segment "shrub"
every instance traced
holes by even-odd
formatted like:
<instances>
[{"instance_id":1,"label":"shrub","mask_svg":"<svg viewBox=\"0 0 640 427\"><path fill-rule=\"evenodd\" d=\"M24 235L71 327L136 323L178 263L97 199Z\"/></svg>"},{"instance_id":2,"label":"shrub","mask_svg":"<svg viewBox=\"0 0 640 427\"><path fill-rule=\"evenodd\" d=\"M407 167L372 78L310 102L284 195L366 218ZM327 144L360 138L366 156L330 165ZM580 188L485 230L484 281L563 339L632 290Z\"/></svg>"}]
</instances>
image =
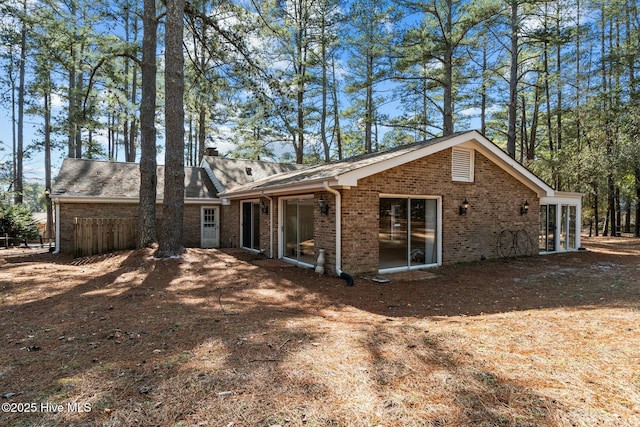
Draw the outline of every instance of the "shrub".
<instances>
[{"instance_id":1,"label":"shrub","mask_svg":"<svg viewBox=\"0 0 640 427\"><path fill-rule=\"evenodd\" d=\"M0 234L7 234L11 237L15 237L29 240L39 238L39 230L28 207L20 204L10 204L4 200L0 200Z\"/></svg>"}]
</instances>

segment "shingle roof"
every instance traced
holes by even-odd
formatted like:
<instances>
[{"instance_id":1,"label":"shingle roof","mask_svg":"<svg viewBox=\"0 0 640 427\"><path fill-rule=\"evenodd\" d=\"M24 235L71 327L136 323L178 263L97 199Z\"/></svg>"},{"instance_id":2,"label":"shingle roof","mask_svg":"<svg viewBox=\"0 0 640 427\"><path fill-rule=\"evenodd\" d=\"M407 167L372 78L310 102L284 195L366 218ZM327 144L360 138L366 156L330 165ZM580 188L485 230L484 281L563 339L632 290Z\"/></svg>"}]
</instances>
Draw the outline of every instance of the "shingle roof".
<instances>
[{"instance_id":1,"label":"shingle roof","mask_svg":"<svg viewBox=\"0 0 640 427\"><path fill-rule=\"evenodd\" d=\"M250 160L236 159L213 156L204 156L203 161L213 174L214 183L221 192L233 188L253 183L260 180L300 169L302 165L278 163Z\"/></svg>"},{"instance_id":2,"label":"shingle roof","mask_svg":"<svg viewBox=\"0 0 640 427\"><path fill-rule=\"evenodd\" d=\"M52 187L52 195L68 197L124 198L136 200L139 196L140 179L139 164L129 163L66 158ZM208 176L203 168L185 167L185 198L216 198L216 191ZM157 199L162 201L164 193L164 166L157 166Z\"/></svg>"},{"instance_id":3,"label":"shingle roof","mask_svg":"<svg viewBox=\"0 0 640 427\"><path fill-rule=\"evenodd\" d=\"M268 177L263 179L230 188L220 195L266 189L276 187L323 181L359 169L392 159L436 144L468 132L460 132L445 137L441 137L397 147L381 152L371 153L329 163L307 167L286 173Z\"/></svg>"}]
</instances>

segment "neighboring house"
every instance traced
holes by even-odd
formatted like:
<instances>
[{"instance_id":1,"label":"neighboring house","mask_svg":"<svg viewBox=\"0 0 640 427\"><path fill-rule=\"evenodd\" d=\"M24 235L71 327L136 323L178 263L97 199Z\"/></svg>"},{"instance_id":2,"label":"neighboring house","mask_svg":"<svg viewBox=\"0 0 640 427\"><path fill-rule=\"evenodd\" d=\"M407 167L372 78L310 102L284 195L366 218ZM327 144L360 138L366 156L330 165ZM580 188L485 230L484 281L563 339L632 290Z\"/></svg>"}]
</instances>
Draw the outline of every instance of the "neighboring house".
<instances>
[{"instance_id":1,"label":"neighboring house","mask_svg":"<svg viewBox=\"0 0 640 427\"><path fill-rule=\"evenodd\" d=\"M557 192L478 132L470 131L331 163L308 167L228 159L212 155L205 156L201 167L192 170L200 180L191 180L207 188L192 201L202 211L199 227L185 220L185 233L197 237L184 242L189 246L241 247L303 266L314 267L322 249L326 270L332 273L360 274L397 271L518 254L577 250L580 246L581 194ZM68 193L60 193L59 176L53 195L60 223L70 223L69 216L82 214L82 210L65 208L69 203L88 203L99 213L98 197L79 187L72 198ZM209 245L204 237L205 209L210 209L217 223L215 245ZM122 175L121 164L111 164L112 171L103 165L103 174ZM75 168L75 179L90 182L91 176ZM135 183L127 199L135 207ZM212 188L206 187L206 176L211 180ZM122 182L121 178L111 177L112 182ZM117 203L111 195L108 203ZM56 235L69 233L66 228ZM60 249L65 250L62 237ZM66 160L60 173L65 172Z\"/></svg>"}]
</instances>

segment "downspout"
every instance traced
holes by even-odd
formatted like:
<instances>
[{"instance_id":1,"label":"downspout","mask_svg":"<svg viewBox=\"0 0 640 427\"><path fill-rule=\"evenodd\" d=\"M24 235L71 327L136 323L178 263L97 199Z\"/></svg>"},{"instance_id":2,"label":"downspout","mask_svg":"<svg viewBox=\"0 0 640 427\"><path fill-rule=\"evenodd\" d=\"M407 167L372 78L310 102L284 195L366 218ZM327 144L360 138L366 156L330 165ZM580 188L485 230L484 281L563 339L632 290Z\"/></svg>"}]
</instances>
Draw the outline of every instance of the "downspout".
<instances>
[{"instance_id":1,"label":"downspout","mask_svg":"<svg viewBox=\"0 0 640 427\"><path fill-rule=\"evenodd\" d=\"M269 200L270 204L269 206L270 224L270 231L269 235L270 243L270 258L272 259L274 258L273 247L273 198L269 196L266 195L263 190L262 195L262 196Z\"/></svg>"},{"instance_id":2,"label":"downspout","mask_svg":"<svg viewBox=\"0 0 640 427\"><path fill-rule=\"evenodd\" d=\"M60 244L60 207L59 200L54 200L55 204L55 249L53 253L54 254L59 254L61 249Z\"/></svg>"},{"instance_id":3,"label":"downspout","mask_svg":"<svg viewBox=\"0 0 640 427\"><path fill-rule=\"evenodd\" d=\"M335 254L336 263L335 267L337 275L345 280L348 286L353 286L354 282L353 277L342 271L341 260L342 257L341 250L341 193L329 186L328 181L324 181L323 184L325 190L335 196L335 237L336 241Z\"/></svg>"}]
</instances>

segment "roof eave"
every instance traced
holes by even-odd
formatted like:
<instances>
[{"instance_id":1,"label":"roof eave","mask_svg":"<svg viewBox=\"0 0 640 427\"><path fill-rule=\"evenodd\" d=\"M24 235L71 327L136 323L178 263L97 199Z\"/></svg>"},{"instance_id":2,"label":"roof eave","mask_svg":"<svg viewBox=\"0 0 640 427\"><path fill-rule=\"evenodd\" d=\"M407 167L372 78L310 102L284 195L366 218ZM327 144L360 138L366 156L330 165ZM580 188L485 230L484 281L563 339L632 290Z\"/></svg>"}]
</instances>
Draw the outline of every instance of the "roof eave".
<instances>
[{"instance_id":1,"label":"roof eave","mask_svg":"<svg viewBox=\"0 0 640 427\"><path fill-rule=\"evenodd\" d=\"M298 194L313 191L324 190L324 182L326 181L333 187L346 187L333 177L328 177L326 178L318 179L300 184L283 184L254 188L245 190L235 191L233 189L219 194L219 197L227 199L239 199L252 197L269 196L276 196L288 194Z\"/></svg>"},{"instance_id":2,"label":"roof eave","mask_svg":"<svg viewBox=\"0 0 640 427\"><path fill-rule=\"evenodd\" d=\"M139 198L125 197L107 197L75 196L71 196L59 194L53 194L49 196L54 203L72 203L111 204L139 204ZM184 198L184 204L221 204L221 199L219 198ZM161 204L164 200L160 198L156 200L156 204Z\"/></svg>"},{"instance_id":3,"label":"roof eave","mask_svg":"<svg viewBox=\"0 0 640 427\"><path fill-rule=\"evenodd\" d=\"M551 197L556 193L551 187L516 160L511 157L497 146L478 133L482 139L474 138L475 143L473 147L482 154L533 191L540 197Z\"/></svg>"}]
</instances>

